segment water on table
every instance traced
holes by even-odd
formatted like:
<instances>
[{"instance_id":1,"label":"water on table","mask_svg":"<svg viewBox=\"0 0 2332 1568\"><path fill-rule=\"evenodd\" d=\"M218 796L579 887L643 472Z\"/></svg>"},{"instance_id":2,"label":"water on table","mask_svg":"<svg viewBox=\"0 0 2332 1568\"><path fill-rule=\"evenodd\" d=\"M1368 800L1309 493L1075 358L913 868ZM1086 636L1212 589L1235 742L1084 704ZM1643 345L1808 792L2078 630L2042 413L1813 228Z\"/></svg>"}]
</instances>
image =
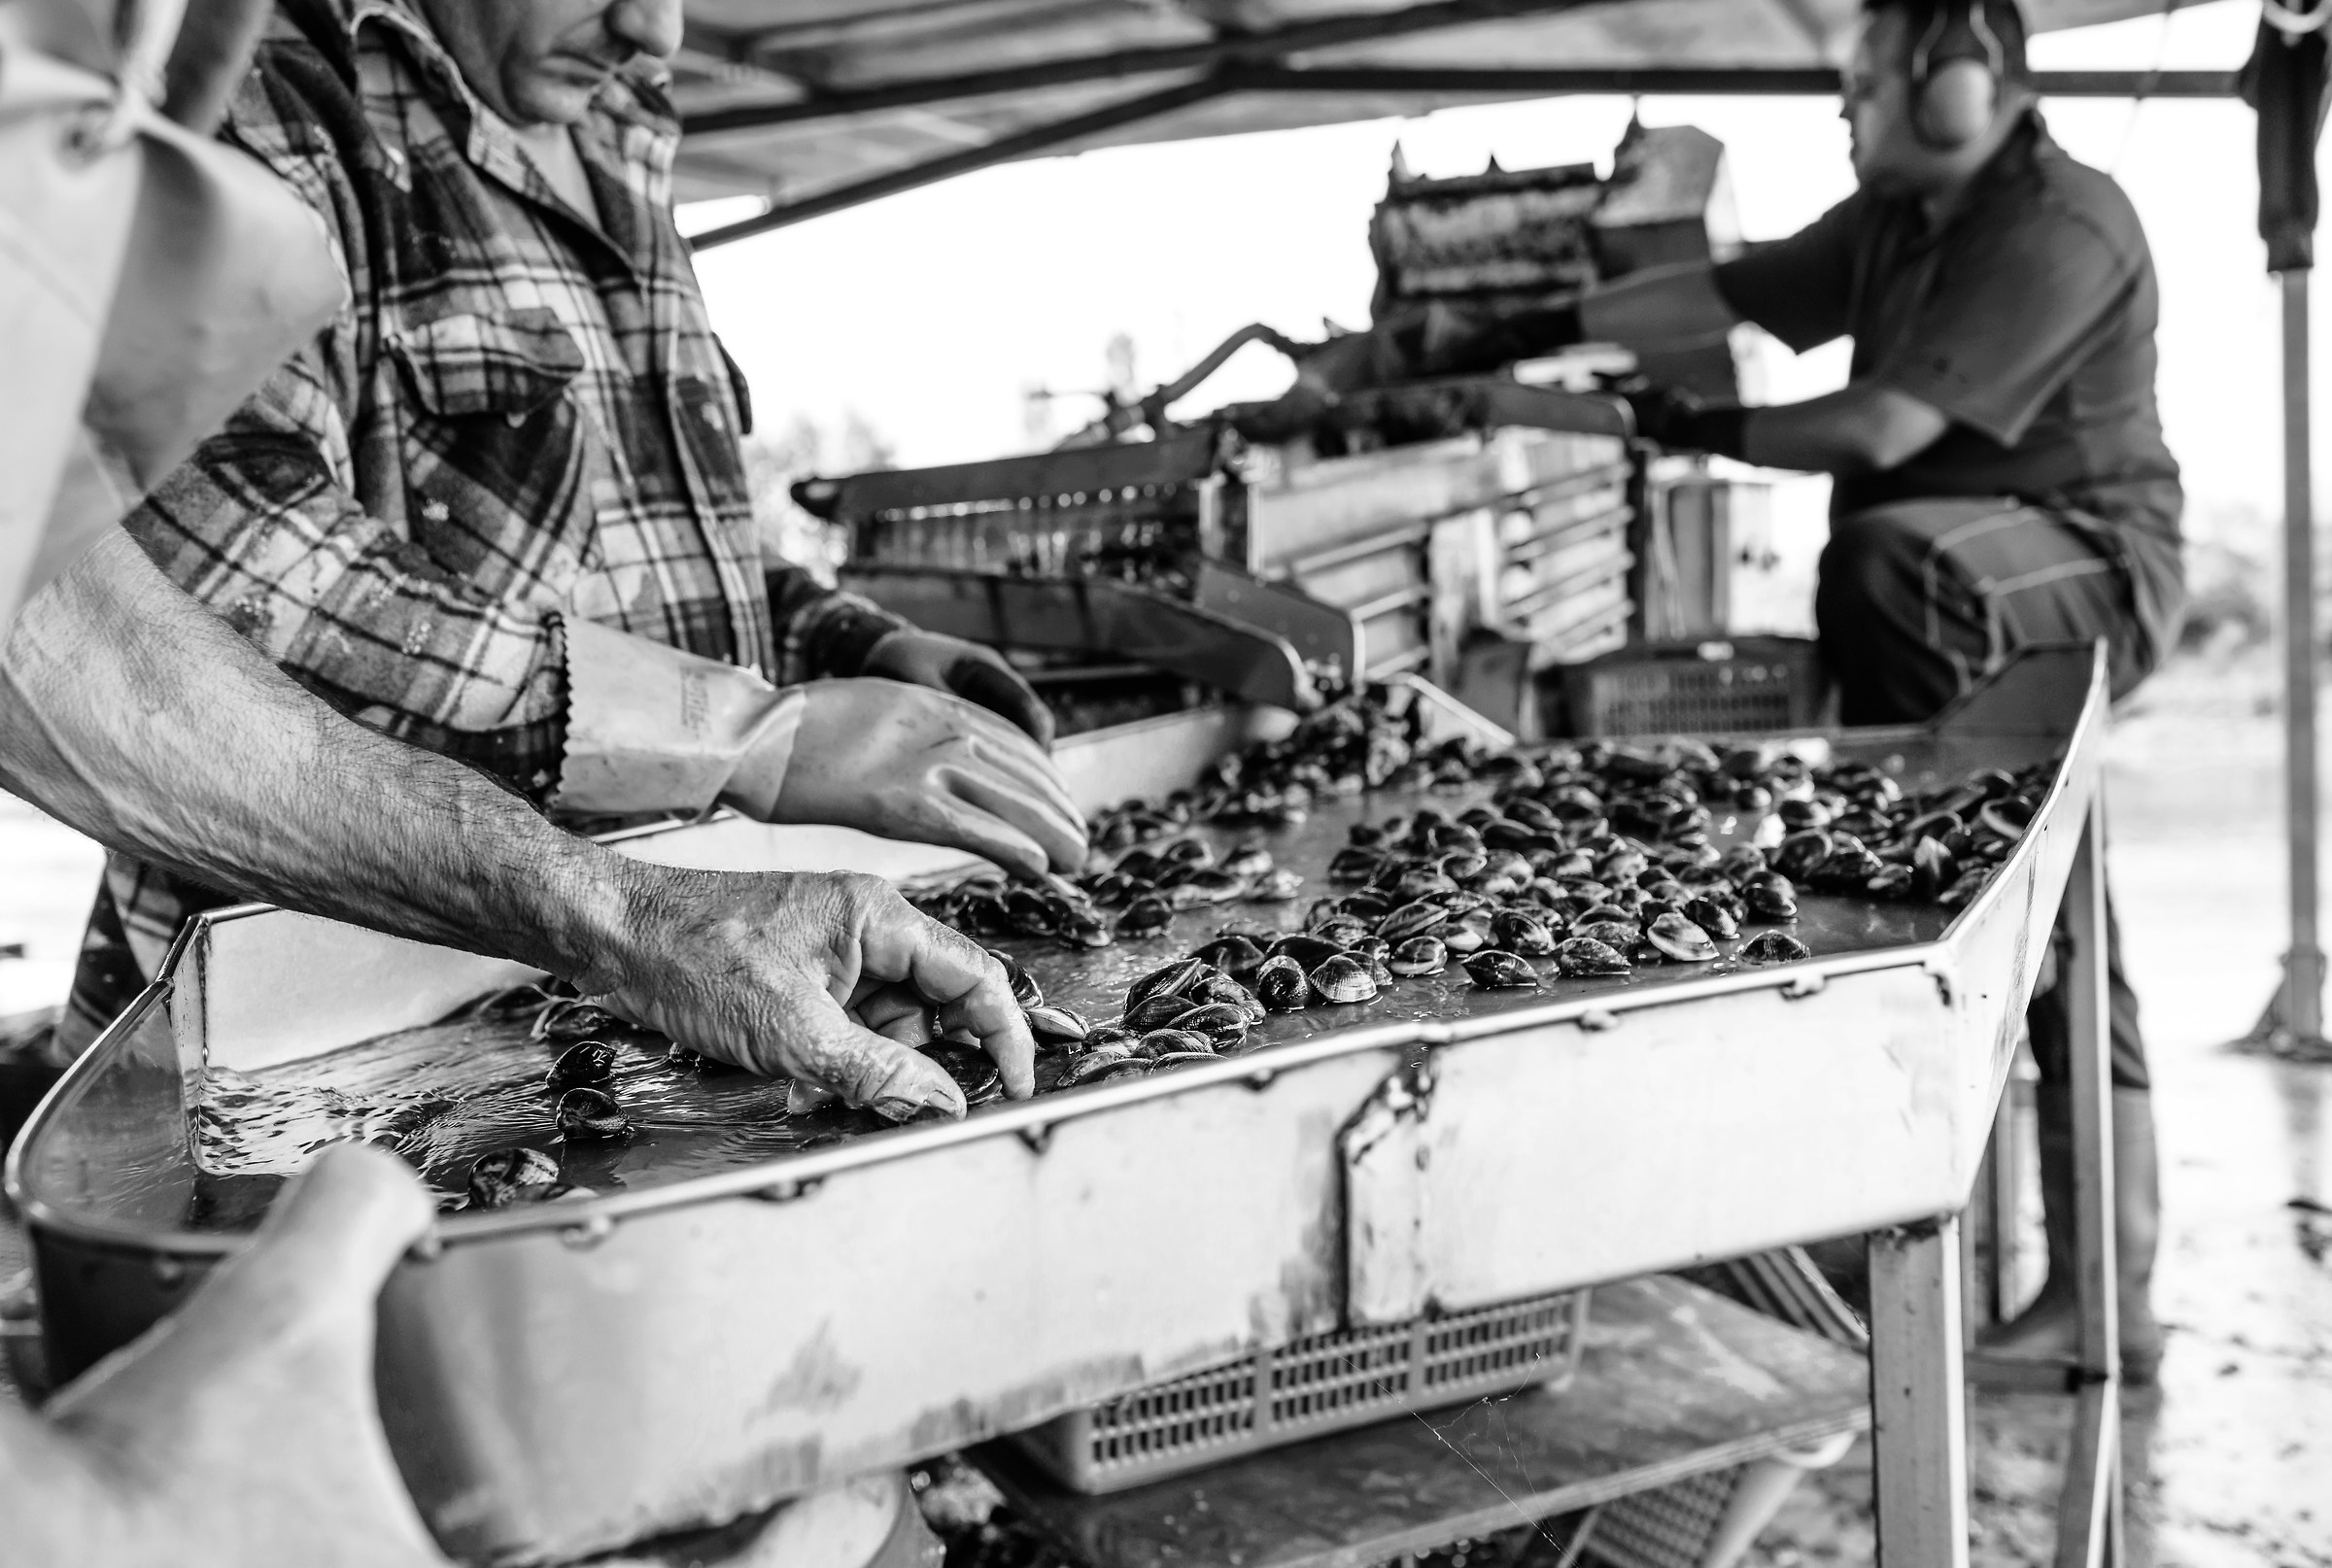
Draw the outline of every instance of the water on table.
<instances>
[{"instance_id":1,"label":"water on table","mask_svg":"<svg viewBox=\"0 0 2332 1568\"><path fill-rule=\"evenodd\" d=\"M462 1200L470 1165L480 1154L523 1144L551 1154L573 1188L602 1193L754 1166L807 1148L886 1129L878 1116L839 1107L789 1116L786 1083L716 1065L675 1066L661 1035L619 1037L613 1094L634 1124L634 1137L605 1143L564 1140L543 1076L561 1048L529 1039L529 1019L486 1012L398 1033L257 1073L212 1070L196 1118L199 1176L189 1220L203 1229L253 1225L281 1180L324 1143L356 1138L394 1150L416 1166L449 1207ZM1040 981L1048 1003L1070 1006L1097 1025L1116 1018L1128 984L1196 946L1233 917L1297 930L1313 899L1332 893L1324 869L1355 822L1404 814L1426 802L1452 815L1489 797L1487 786L1420 794L1382 793L1320 804L1303 825L1276 830L1194 828L1219 849L1255 840L1307 880L1293 903L1207 905L1181 913L1165 933L1097 950L1068 950L1045 938L998 938ZM1539 960L1540 988L1478 991L1455 963L1440 976L1396 980L1373 1002L1271 1016L1232 1055L1245 1055L1357 1025L1498 1014L1555 999L1638 989L1734 971L1734 940L1711 964L1660 966L1610 979L1558 979L1551 961ZM1787 928L1819 958L1937 939L1951 920L1949 908L1800 893L1800 917ZM1916 742L1882 761L1910 789L1932 784L1957 758L1927 756ZM1761 819L1720 814L1710 835L1721 847L1756 835ZM1039 1093L1051 1090L1069 1060L1057 1055L1039 1057Z\"/></svg>"}]
</instances>

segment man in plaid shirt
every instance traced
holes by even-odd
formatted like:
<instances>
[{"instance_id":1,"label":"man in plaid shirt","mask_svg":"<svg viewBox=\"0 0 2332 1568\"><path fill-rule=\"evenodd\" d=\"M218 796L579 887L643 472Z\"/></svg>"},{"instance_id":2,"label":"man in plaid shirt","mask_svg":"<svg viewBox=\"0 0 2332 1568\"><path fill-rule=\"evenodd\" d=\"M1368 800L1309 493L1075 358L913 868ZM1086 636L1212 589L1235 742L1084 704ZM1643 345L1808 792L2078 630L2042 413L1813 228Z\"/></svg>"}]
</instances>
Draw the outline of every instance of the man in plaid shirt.
<instances>
[{"instance_id":1,"label":"man in plaid shirt","mask_svg":"<svg viewBox=\"0 0 2332 1568\"><path fill-rule=\"evenodd\" d=\"M760 555L738 447L744 390L712 332L669 202L678 128L657 63L679 43L679 0L285 0L221 133L286 180L322 220L351 283L351 304L128 522L164 571L326 700L385 733L486 769L550 809L596 817L732 804L764 820L829 822L969 848L1025 871L1081 863L1082 824L1038 747L1050 726L1026 685L990 650L928 632ZM59 1046L75 1050L136 994L189 915L224 901L200 885L117 856L99 891Z\"/></svg>"}]
</instances>

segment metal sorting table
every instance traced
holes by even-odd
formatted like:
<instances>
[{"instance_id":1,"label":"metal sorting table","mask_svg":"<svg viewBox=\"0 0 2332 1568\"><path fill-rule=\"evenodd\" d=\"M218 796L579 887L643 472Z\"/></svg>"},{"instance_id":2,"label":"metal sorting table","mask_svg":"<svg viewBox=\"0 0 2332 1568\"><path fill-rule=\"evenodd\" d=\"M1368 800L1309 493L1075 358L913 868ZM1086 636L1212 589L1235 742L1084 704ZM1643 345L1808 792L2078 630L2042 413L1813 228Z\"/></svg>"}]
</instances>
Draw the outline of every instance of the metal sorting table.
<instances>
[{"instance_id":1,"label":"metal sorting table","mask_svg":"<svg viewBox=\"0 0 2332 1568\"><path fill-rule=\"evenodd\" d=\"M910 1126L747 1168L548 1206L449 1216L395 1273L383 1295L378 1381L391 1440L417 1503L447 1550L477 1561L559 1561L753 1509L872 1469L952 1449L1292 1337L1635 1277L1803 1240L1873 1230L1873 1377L1881 1546L1895 1562L1964 1562L1968 1522L1956 1237L2060 898L2094 930L2102 864L2093 835L2107 694L2087 649L2030 653L1927 729L1831 734L1835 754L1877 760L1911 784L2064 754L2046 801L1993 883L1962 911L1856 903L1800 923L1815 958L1776 969L1671 968L1510 995L1466 991L1301 1015L1265 1049L1183 1071L985 1108L963 1123ZM144 1329L238 1238L188 1229L189 1108L208 1066L255 1072L428 1021L526 971L283 912L246 908L205 917L150 990L51 1099L11 1160L8 1187L32 1227L51 1350L66 1374ZM1065 743L1062 769L1088 806L1175 787L1239 735L1247 715L1221 711L1155 721ZM897 876L940 869L946 857L858 837L725 821L634 840L648 857L737 869L850 865ZM2103 1540L2113 1492L2110 1320L2084 1346L2083 1427L2100 1461L2067 1513ZM2077 1038L2098 1040L2103 974L2081 944L2075 967ZM2105 1105L2102 1043L2077 1060L2085 1143L2095 1147ZM2102 1185L2089 1183L2084 1278L2110 1278Z\"/></svg>"}]
</instances>

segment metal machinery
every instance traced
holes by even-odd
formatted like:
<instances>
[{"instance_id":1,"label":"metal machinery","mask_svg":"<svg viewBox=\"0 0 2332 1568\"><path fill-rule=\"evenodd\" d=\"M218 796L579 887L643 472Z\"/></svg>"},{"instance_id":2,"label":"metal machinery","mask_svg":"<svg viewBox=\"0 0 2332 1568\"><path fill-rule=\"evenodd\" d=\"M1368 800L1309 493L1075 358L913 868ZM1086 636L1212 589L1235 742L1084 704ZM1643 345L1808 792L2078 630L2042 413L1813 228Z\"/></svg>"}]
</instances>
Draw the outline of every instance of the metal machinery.
<instances>
[{"instance_id":1,"label":"metal machinery","mask_svg":"<svg viewBox=\"0 0 2332 1568\"><path fill-rule=\"evenodd\" d=\"M989 1106L960 1123L905 1127L707 1176L658 1179L653 1139L627 1150L596 1197L443 1217L382 1296L379 1380L391 1441L420 1508L446 1548L473 1562L565 1562L1035 1423L1158 1380L1333 1327L1396 1322L1740 1255L1791 1242L1873 1230L1872 1373L1881 1548L1895 1565L1967 1560L1959 1230L2059 902L2075 921L2076 1131L2094 1175L2106 1103L2102 968L2092 957L2103 890L2095 812L2107 712L2103 664L2076 650L2030 653L1928 728L1817 735L1833 755L1868 759L1912 785L2060 758L2043 801L1988 887L1962 909L1809 899L1799 932L1815 956L1774 969L1709 964L1507 992L1434 984L1357 1007L1286 1015L1259 1028L1260 1049L1162 1075ZM435 1018L527 971L286 912L248 907L203 916L150 988L46 1103L13 1154L7 1189L32 1229L50 1353L67 1375L143 1331L239 1240L189 1221L206 1092L223 1073L259 1074ZM2067 1538L2076 1552L2109 1526L2115 1406L2109 1173L2084 1183L2081 1278L2095 1310L2075 1379L2083 1393ZM1063 770L1087 805L1186 785L1251 720L1220 707L1169 716L1063 742ZM1592 1495L1594 1476L1558 1488L1516 1459L1517 1421L1551 1410L1559 1438L1596 1407L1538 1393L1419 1488L1469 1488L1447 1540ZM942 851L818 839L731 818L633 838L636 854L739 869L847 862L905 875L946 866ZM1672 1343L1696 1384L1731 1399L1752 1386L1711 1309L1629 1287L1610 1296L1620 1351ZM1340 1562L1437 1545L1370 1480L1392 1427L1357 1434ZM1157 958L1136 946L1044 959L1048 993L1088 1008ZM1796 1419L1808 1443L1860 1420L1861 1368L1854 1369ZM1282 844L1290 865L1321 849L1364 801L1322 811ZM1594 1440L1574 1467L1608 1462Z\"/></svg>"},{"instance_id":2,"label":"metal machinery","mask_svg":"<svg viewBox=\"0 0 2332 1568\"><path fill-rule=\"evenodd\" d=\"M1302 359L1307 350L1258 326L1238 334L1188 375L1142 399L1115 404L1079 442L1047 455L804 482L794 492L806 508L849 529L844 584L935 628L1022 651L1071 728L1133 716L1147 671L1154 712L1174 706L1178 679L1282 706L1308 706L1318 681L1416 670L1526 737L1539 727L1533 677L1673 626L1722 623L1724 557L1710 528L1679 532L1672 515L1716 518L1722 506L1703 472L1649 461L1632 444L1626 407L1598 388L1594 355L1541 362L1526 381L1506 373L1405 382L1346 393L1292 425L1272 405L1232 406L1192 426L1173 424L1166 411L1244 342L1261 338ZM1698 130L1632 127L1605 180L1584 165L1421 180L1396 161L1371 227L1379 315L1441 306L1500 315L1641 267L1724 254L1736 242L1720 144ZM1643 362L1638 372L1713 396L1734 394L1732 352L1718 344Z\"/></svg>"}]
</instances>

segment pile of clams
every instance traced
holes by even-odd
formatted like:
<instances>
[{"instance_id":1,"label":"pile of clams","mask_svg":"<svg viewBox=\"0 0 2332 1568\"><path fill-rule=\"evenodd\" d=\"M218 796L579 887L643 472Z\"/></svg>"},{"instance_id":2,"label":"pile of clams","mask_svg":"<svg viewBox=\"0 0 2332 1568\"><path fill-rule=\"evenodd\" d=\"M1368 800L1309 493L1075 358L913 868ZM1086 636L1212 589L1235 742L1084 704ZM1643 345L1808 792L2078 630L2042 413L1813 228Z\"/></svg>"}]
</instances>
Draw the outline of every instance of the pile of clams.
<instances>
[{"instance_id":1,"label":"pile of clams","mask_svg":"<svg viewBox=\"0 0 2332 1568\"><path fill-rule=\"evenodd\" d=\"M1423 745L1379 704L1352 698L1311 717L1287 739L1218 760L1197 787L1156 802L1132 801L1097 818L1086 875L1033 884L981 875L920 899L924 910L975 934L1054 937L1079 947L1155 937L1179 912L1204 905L1289 903L1303 883L1253 840L1222 853L1186 830L1198 823L1293 826L1321 801L1377 791L1492 790L1489 801L1451 813L1430 803L1354 826L1296 932L1233 917L1199 948L1137 981L1118 1019L1099 1025L1028 1001L1039 1046L1073 1056L1062 1085L1206 1060L1240 1043L1268 1013L1365 1002L1398 979L1438 975L1455 966L1481 989L1537 987L1545 961L1561 977L1617 976L1656 965L1792 963L1812 956L1791 931L1801 891L1957 906L1975 895L2030 824L2055 765L1973 774L1946 788L1910 796L1883 769L1859 760L1815 767L1777 747L1717 749L1694 741L1560 746L1539 755L1487 752L1460 740ZM1754 839L1719 849L1708 833L1719 812L1759 823Z\"/></svg>"}]
</instances>

